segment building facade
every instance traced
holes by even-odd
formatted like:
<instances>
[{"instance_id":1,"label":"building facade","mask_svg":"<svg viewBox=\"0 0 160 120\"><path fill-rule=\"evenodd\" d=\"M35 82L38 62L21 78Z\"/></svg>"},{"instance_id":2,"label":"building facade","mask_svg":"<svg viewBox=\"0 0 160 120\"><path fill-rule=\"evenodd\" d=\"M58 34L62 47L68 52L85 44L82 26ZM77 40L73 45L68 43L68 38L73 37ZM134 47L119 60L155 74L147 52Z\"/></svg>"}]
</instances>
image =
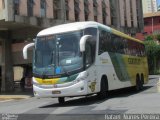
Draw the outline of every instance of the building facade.
<instances>
[{"instance_id":1,"label":"building facade","mask_svg":"<svg viewBox=\"0 0 160 120\"><path fill-rule=\"evenodd\" d=\"M154 12L156 13L152 13L144 14L144 32L142 33L137 33L136 37L139 39L144 40L146 36L150 35L155 34L155 35L160 34L160 12Z\"/></svg>"},{"instance_id":2,"label":"building facade","mask_svg":"<svg viewBox=\"0 0 160 120\"><path fill-rule=\"evenodd\" d=\"M143 4L143 12L144 14L149 13L157 12L158 9L157 0L142 0Z\"/></svg>"},{"instance_id":3,"label":"building facade","mask_svg":"<svg viewBox=\"0 0 160 120\"><path fill-rule=\"evenodd\" d=\"M96 21L103 24L113 27L121 31L134 36L137 32L141 32L143 29L143 23L142 0L0 0L0 40L1 44L0 51L1 78L1 90L6 91L13 90L13 66L22 65L29 65L32 61L32 59L24 60L22 56L22 52L23 46L29 42L32 42L32 40L41 29L59 24L72 22L77 21ZM28 55L32 56L32 50L30 50Z\"/></svg>"}]
</instances>

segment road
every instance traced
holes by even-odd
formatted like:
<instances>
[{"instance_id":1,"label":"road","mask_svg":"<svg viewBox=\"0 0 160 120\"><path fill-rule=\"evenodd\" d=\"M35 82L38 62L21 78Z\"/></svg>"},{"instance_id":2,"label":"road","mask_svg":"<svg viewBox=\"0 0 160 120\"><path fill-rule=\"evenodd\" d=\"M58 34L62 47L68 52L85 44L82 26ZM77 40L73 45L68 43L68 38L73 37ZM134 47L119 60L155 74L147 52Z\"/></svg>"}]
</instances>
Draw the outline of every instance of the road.
<instances>
[{"instance_id":1,"label":"road","mask_svg":"<svg viewBox=\"0 0 160 120\"><path fill-rule=\"evenodd\" d=\"M33 97L28 99L19 100L15 100L3 102L0 102L0 119L5 120L4 118L6 117L10 117L10 118L14 117L19 120L33 120L31 119L38 120L68 120L72 119L77 120L81 119L86 120L101 120L110 119L105 117L107 116L105 115L114 114L147 114L160 114L160 94L157 89L157 83L158 79L151 79L148 84L144 86L144 90L140 92L136 92L131 88L123 89L121 90L111 91L108 98L104 100L98 100L96 96L85 97L73 98L67 98L66 103L62 105L59 105L57 99L53 98L48 98L38 99Z\"/></svg>"}]
</instances>

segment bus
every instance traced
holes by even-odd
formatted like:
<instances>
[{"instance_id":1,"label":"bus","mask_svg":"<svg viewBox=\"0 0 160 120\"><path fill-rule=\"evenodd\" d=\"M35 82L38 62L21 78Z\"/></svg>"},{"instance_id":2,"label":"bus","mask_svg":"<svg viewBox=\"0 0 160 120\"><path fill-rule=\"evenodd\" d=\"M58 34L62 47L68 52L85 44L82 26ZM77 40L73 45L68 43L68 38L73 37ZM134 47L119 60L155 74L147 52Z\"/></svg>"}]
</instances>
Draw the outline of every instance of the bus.
<instances>
[{"instance_id":1,"label":"bus","mask_svg":"<svg viewBox=\"0 0 160 120\"><path fill-rule=\"evenodd\" d=\"M30 47L34 47L33 54L33 79L32 77L33 85L34 95L39 98L48 97L58 98L59 103L65 103L65 97L87 96L95 94L102 99L107 97L108 91L123 88L130 87L134 86L137 91L141 90L144 84L148 83L148 69L147 58L145 52L145 47L142 40L141 41L114 29L99 23L91 21L85 22L77 22L59 25L48 28L43 30L39 32L34 40L34 43L27 44L23 49L23 55L26 60L27 58L27 49Z\"/></svg>"}]
</instances>

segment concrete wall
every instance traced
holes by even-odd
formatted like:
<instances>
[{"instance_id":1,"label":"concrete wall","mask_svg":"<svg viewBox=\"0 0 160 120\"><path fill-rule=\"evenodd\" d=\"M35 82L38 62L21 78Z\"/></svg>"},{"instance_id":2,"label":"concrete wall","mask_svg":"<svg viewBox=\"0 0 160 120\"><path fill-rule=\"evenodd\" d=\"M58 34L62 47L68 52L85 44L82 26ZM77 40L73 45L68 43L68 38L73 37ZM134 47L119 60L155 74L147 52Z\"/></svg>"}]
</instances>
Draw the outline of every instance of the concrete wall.
<instances>
[{"instance_id":1,"label":"concrete wall","mask_svg":"<svg viewBox=\"0 0 160 120\"><path fill-rule=\"evenodd\" d=\"M13 65L17 65L29 63L32 63L32 60L33 56L32 58L33 52L32 54L32 49L29 49L28 54L29 58L28 56L29 59L28 60L24 60L23 56L23 52L21 51L23 51L23 47L27 44L29 43L15 43L17 44L12 44L12 57ZM0 46L0 65L2 65L2 46Z\"/></svg>"},{"instance_id":2,"label":"concrete wall","mask_svg":"<svg viewBox=\"0 0 160 120\"><path fill-rule=\"evenodd\" d=\"M125 0L121 0L120 5L120 14L121 26L125 27L123 26L125 26L125 11L124 13L125 7Z\"/></svg>"},{"instance_id":3,"label":"concrete wall","mask_svg":"<svg viewBox=\"0 0 160 120\"><path fill-rule=\"evenodd\" d=\"M80 0L79 4L80 12L79 17L80 21L85 21L84 14L84 0Z\"/></svg>"},{"instance_id":4,"label":"concrete wall","mask_svg":"<svg viewBox=\"0 0 160 120\"><path fill-rule=\"evenodd\" d=\"M47 8L46 13L46 17L49 18L53 18L53 13L54 15L53 10L53 0L46 0L46 10Z\"/></svg>"},{"instance_id":5,"label":"concrete wall","mask_svg":"<svg viewBox=\"0 0 160 120\"><path fill-rule=\"evenodd\" d=\"M89 13L90 11L89 16L89 20L92 21L94 20L94 16L93 7L93 0L88 0L89 2Z\"/></svg>"},{"instance_id":6,"label":"concrete wall","mask_svg":"<svg viewBox=\"0 0 160 120\"><path fill-rule=\"evenodd\" d=\"M13 16L14 15L8 16L13 12L10 13L9 11L12 7L12 5L8 3L13 2L11 1L6 0L2 1L2 0L0 2L0 20L4 20L8 21L11 20L11 21L13 20L9 18ZM10 5L11 8L9 8Z\"/></svg>"},{"instance_id":7,"label":"concrete wall","mask_svg":"<svg viewBox=\"0 0 160 120\"><path fill-rule=\"evenodd\" d=\"M12 49L13 63L15 65L25 64L28 63L32 63L32 57L33 59L32 54L33 56L32 48L29 49L28 54L28 59L26 60L24 60L22 50L23 52L23 47L27 44L29 43L15 43L17 44L12 44Z\"/></svg>"},{"instance_id":8,"label":"concrete wall","mask_svg":"<svg viewBox=\"0 0 160 120\"><path fill-rule=\"evenodd\" d=\"M107 8L106 9L107 13L106 11L107 15L106 17L107 17L106 21L107 25L111 25L111 18L110 11L110 7L109 3L110 5L109 0L105 0L105 1Z\"/></svg>"},{"instance_id":9,"label":"concrete wall","mask_svg":"<svg viewBox=\"0 0 160 120\"><path fill-rule=\"evenodd\" d=\"M138 25L137 24L137 9L134 8L137 8L136 1L135 0L131 0L132 4L132 8L130 9L132 9L133 19L133 24L136 29Z\"/></svg>"},{"instance_id":10,"label":"concrete wall","mask_svg":"<svg viewBox=\"0 0 160 120\"><path fill-rule=\"evenodd\" d=\"M131 27L131 9L130 0L126 0L125 2L126 6L125 4L126 8L126 13L127 23L127 27ZM132 1L133 1L134 0L132 0Z\"/></svg>"},{"instance_id":11,"label":"concrete wall","mask_svg":"<svg viewBox=\"0 0 160 120\"><path fill-rule=\"evenodd\" d=\"M20 0L22 1L18 4L20 4L19 9L20 9L19 12L20 10L20 15L23 16L27 16L27 0ZM35 14L37 11L35 13L35 11L34 9Z\"/></svg>"},{"instance_id":12,"label":"concrete wall","mask_svg":"<svg viewBox=\"0 0 160 120\"><path fill-rule=\"evenodd\" d=\"M103 24L102 15L102 0L100 0L96 3L98 3L98 9L97 7L98 13L98 22Z\"/></svg>"},{"instance_id":13,"label":"concrete wall","mask_svg":"<svg viewBox=\"0 0 160 120\"><path fill-rule=\"evenodd\" d=\"M4 18L4 13L3 15L4 9L4 2L3 4L2 0L0 0L0 20Z\"/></svg>"},{"instance_id":14,"label":"concrete wall","mask_svg":"<svg viewBox=\"0 0 160 120\"><path fill-rule=\"evenodd\" d=\"M69 20L71 21L75 21L75 17L74 14L75 16L74 5L74 0L70 0L68 1L69 11Z\"/></svg>"},{"instance_id":15,"label":"concrete wall","mask_svg":"<svg viewBox=\"0 0 160 120\"><path fill-rule=\"evenodd\" d=\"M33 9L33 15L36 17L41 17L40 12L40 0L35 0L34 3L35 1ZM26 2L26 1L25 0L25 2ZM25 11L26 11L26 10L25 9Z\"/></svg>"}]
</instances>

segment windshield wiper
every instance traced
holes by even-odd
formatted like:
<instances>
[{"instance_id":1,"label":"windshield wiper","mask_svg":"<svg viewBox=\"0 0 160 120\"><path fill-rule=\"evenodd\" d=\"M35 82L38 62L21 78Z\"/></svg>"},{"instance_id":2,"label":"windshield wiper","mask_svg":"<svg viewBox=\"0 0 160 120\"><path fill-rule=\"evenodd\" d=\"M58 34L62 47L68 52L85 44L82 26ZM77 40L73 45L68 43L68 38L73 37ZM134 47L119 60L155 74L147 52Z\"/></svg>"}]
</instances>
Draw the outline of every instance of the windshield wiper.
<instances>
[{"instance_id":1,"label":"windshield wiper","mask_svg":"<svg viewBox=\"0 0 160 120\"><path fill-rule=\"evenodd\" d=\"M51 64L49 65L47 66L49 67L55 67L55 64Z\"/></svg>"},{"instance_id":2,"label":"windshield wiper","mask_svg":"<svg viewBox=\"0 0 160 120\"><path fill-rule=\"evenodd\" d=\"M60 65L62 68L65 74L69 77L70 75L68 71L63 67L65 66Z\"/></svg>"}]
</instances>

